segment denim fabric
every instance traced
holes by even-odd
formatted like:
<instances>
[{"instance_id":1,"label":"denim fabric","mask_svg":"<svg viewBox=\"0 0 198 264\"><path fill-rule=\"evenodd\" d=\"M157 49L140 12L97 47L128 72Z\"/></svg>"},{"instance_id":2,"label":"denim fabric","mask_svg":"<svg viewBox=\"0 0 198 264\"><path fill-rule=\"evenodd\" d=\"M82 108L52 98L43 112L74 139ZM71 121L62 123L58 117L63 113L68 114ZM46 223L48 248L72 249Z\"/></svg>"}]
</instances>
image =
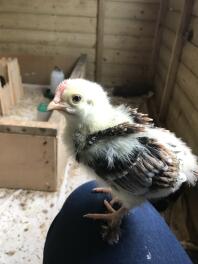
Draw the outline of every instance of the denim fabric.
<instances>
[{"instance_id":1,"label":"denim fabric","mask_svg":"<svg viewBox=\"0 0 198 264\"><path fill-rule=\"evenodd\" d=\"M129 214L123 219L122 228L122 235L118 244L113 245L109 245L100 238L101 222L83 218L82 216L87 213L105 212L103 202L105 198L110 199L104 194L92 193L91 190L96 186L96 182L92 181L82 185L73 192L68 198L59 213L54 220L48 232L44 250L44 264L122 264L185 264L192 263L184 250L162 218L149 202L146 202L140 206L131 210Z\"/></svg>"}]
</instances>

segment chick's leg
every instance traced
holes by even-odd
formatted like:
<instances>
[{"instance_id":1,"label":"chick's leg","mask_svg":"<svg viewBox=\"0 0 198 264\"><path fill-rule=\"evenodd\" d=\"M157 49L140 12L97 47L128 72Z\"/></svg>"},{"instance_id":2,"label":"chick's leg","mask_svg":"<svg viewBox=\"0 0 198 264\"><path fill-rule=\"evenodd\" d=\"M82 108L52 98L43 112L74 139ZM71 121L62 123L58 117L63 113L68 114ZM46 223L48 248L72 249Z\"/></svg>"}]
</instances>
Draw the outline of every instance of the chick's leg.
<instances>
[{"instance_id":1,"label":"chick's leg","mask_svg":"<svg viewBox=\"0 0 198 264\"><path fill-rule=\"evenodd\" d=\"M103 239L107 241L110 244L118 243L121 232L120 229L120 225L123 217L126 213L128 210L123 206L122 206L117 210L115 210L109 202L105 200L104 203L105 206L107 210L107 213L105 214L88 214L84 215L84 217L96 220L102 220L107 222L107 225L102 226L102 235Z\"/></svg>"}]
</instances>

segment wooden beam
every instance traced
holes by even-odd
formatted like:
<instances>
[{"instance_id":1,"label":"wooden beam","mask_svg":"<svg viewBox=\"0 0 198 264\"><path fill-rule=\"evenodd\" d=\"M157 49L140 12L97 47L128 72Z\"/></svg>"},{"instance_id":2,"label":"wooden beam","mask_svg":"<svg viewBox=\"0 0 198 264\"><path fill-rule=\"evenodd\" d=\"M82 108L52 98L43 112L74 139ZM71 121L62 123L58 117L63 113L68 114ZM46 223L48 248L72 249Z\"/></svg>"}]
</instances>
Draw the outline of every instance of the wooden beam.
<instances>
[{"instance_id":1,"label":"wooden beam","mask_svg":"<svg viewBox=\"0 0 198 264\"><path fill-rule=\"evenodd\" d=\"M78 78L84 78L86 75L87 58L87 56L88 55L84 54L82 55L81 55L76 64L70 76L71 79Z\"/></svg>"},{"instance_id":2,"label":"wooden beam","mask_svg":"<svg viewBox=\"0 0 198 264\"><path fill-rule=\"evenodd\" d=\"M29 121L31 120L26 121L20 120L12 120L8 118L9 119L0 119L0 133L14 133L26 135L31 135L50 136L56 136L57 134L57 125L53 124L52 124L49 122Z\"/></svg>"},{"instance_id":3,"label":"wooden beam","mask_svg":"<svg viewBox=\"0 0 198 264\"><path fill-rule=\"evenodd\" d=\"M189 27L194 1L192 0L185 0L181 14L180 22L177 30L172 52L169 66L166 80L160 109L159 118L162 122L165 122L166 117L168 108L169 106L168 101L169 103L172 94L175 81L179 64L179 61L182 53L182 49L187 39L186 38L188 30L188 25Z\"/></svg>"},{"instance_id":4,"label":"wooden beam","mask_svg":"<svg viewBox=\"0 0 198 264\"><path fill-rule=\"evenodd\" d=\"M96 77L95 75L96 81L100 82L101 81L102 73L103 52L104 46L104 28L105 10L105 0L98 0L98 5L97 24L97 29L96 48Z\"/></svg>"},{"instance_id":5,"label":"wooden beam","mask_svg":"<svg viewBox=\"0 0 198 264\"><path fill-rule=\"evenodd\" d=\"M163 24L164 18L166 14L168 7L168 1L161 0L160 2L160 6L158 14L157 20L154 37L152 52L151 57L150 69L149 74L150 72L150 80L154 82L154 78L157 66L157 60L159 57L160 45L162 37L163 28Z\"/></svg>"}]
</instances>

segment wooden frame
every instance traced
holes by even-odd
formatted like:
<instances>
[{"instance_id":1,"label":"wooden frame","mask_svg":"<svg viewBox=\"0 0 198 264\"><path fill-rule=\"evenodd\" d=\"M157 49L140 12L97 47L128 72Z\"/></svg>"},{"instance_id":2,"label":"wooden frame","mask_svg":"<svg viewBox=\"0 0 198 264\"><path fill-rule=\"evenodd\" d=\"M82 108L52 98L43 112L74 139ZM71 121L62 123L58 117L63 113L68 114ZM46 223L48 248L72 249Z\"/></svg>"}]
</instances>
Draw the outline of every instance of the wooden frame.
<instances>
[{"instance_id":1,"label":"wooden frame","mask_svg":"<svg viewBox=\"0 0 198 264\"><path fill-rule=\"evenodd\" d=\"M169 106L168 101L169 103L173 90L173 86L175 82L177 72L182 51L182 49L186 40L186 38L188 31L188 27L190 22L193 6L194 0L185 0L181 15L179 26L177 31L171 55L170 62L168 69L167 77L166 78L164 90L161 103L159 117L160 121L164 123L166 118L167 111Z\"/></svg>"},{"instance_id":2,"label":"wooden frame","mask_svg":"<svg viewBox=\"0 0 198 264\"><path fill-rule=\"evenodd\" d=\"M52 115L47 122L27 121L17 121L5 119L0 120L0 146L1 150L0 161L0 187L7 188L20 188L47 191L56 191L64 175L65 166L67 157L67 151L62 136L66 121L63 115L57 111L53 111ZM72 78L80 77L81 78L85 77L87 60L86 55L80 57L70 76Z\"/></svg>"}]
</instances>

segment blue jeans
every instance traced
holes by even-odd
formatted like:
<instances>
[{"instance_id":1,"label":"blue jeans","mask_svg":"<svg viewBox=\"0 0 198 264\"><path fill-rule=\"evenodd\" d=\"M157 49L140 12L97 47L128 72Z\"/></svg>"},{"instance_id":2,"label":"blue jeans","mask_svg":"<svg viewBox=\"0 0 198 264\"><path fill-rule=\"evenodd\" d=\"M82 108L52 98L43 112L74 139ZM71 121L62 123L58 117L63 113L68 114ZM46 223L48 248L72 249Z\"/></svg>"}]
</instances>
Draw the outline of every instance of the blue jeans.
<instances>
[{"instance_id":1,"label":"blue jeans","mask_svg":"<svg viewBox=\"0 0 198 264\"><path fill-rule=\"evenodd\" d=\"M109 199L106 194L96 193L90 192L96 186L96 182L92 181L82 185L78 188L69 196L58 215L56 217L50 227L45 244L43 264L122 264L174 264L183 264L192 263L184 250L179 243L162 218L149 202L147 202L138 207L133 209L123 220L122 227L122 234L119 243L112 246L103 241L100 234L101 228L101 222L90 219L82 218L85 213L100 213L104 212L104 199Z\"/></svg>"}]
</instances>

